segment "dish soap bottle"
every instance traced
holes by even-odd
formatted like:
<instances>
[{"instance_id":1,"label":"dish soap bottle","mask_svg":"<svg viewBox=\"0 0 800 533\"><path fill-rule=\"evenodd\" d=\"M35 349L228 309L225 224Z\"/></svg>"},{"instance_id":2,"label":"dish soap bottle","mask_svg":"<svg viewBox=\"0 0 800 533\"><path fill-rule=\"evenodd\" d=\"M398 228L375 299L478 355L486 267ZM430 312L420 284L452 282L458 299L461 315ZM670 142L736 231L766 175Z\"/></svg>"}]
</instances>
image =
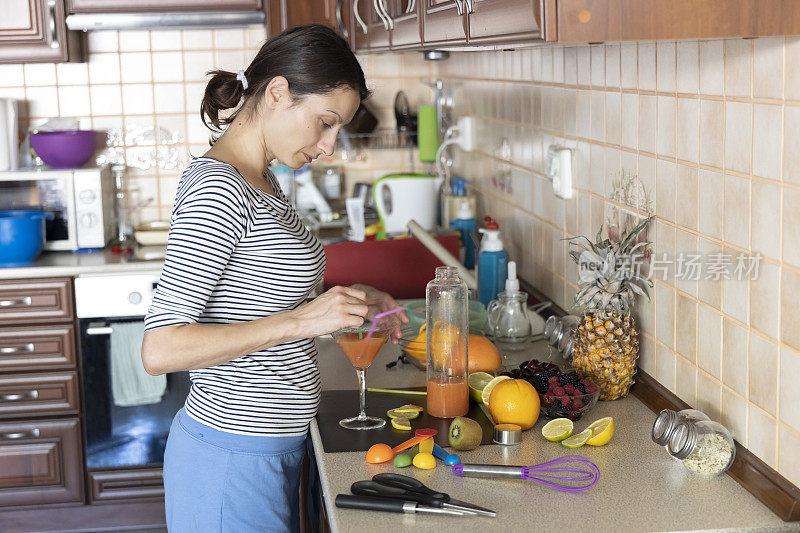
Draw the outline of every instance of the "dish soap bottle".
<instances>
[{"instance_id":1,"label":"dish soap bottle","mask_svg":"<svg viewBox=\"0 0 800 533\"><path fill-rule=\"evenodd\" d=\"M450 222L450 225L459 231L461 243L464 248L465 253L463 262L466 268L470 270L475 267L475 243L473 239L473 235L476 230L476 222L468 200L464 199L461 203L458 210L456 220Z\"/></svg>"},{"instance_id":2,"label":"dish soap bottle","mask_svg":"<svg viewBox=\"0 0 800 533\"><path fill-rule=\"evenodd\" d=\"M479 255L478 275L479 277L478 286L480 302L486 307L491 301L495 299L504 286L507 275L507 268L508 256L503 246L498 225L490 216L486 216L487 226L478 230L485 235L481 241L481 247Z\"/></svg>"}]
</instances>

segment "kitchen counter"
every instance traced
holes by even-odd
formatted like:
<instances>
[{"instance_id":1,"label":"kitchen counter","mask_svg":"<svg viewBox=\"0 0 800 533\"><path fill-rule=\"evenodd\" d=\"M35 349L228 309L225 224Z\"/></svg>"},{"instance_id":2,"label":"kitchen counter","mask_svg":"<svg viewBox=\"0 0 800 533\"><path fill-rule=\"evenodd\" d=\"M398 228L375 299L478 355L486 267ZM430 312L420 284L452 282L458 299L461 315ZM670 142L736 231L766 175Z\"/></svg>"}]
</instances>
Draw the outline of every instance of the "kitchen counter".
<instances>
[{"instance_id":1,"label":"kitchen counter","mask_svg":"<svg viewBox=\"0 0 800 533\"><path fill-rule=\"evenodd\" d=\"M132 253L126 254L112 254L107 247L96 252L86 253L74 253L67 251L45 251L31 265L13 268L0 268L0 279L43 278L41 277L73 276L88 274L129 273L135 272L160 271L163 265L163 248L153 247L140 247Z\"/></svg>"},{"instance_id":2,"label":"kitchen counter","mask_svg":"<svg viewBox=\"0 0 800 533\"><path fill-rule=\"evenodd\" d=\"M391 464L373 465L365 463L365 452L324 453L316 420L311 427L326 509L333 532L373 532L376 527L428 531L455 530L545 531L576 530L597 532L636 531L693 531L709 529L739 531L798 531L800 524L784 522L727 475L705 479L692 474L651 440L650 433L656 415L631 394L626 399L599 403L576 424L576 433L598 418L612 416L615 422L615 434L610 443L602 447L585 446L572 451L541 438L541 427L548 420L542 416L533 429L524 433L522 445L515 446L484 445L473 451L458 453L464 462L498 464L533 465L571 453L582 455L593 461L601 471L598 484L582 494L566 494L531 481L455 477L440 462L436 469L425 471L414 468L394 469ZM374 474L393 471L412 476L429 486L459 499L496 510L497 517L447 517L428 515L404 515L335 508L334 499L338 493L349 493L350 483L370 479ZM408 364L387 369L384 364L398 358L400 349L386 344L369 371L367 383L369 387L392 388L424 386L426 373ZM324 389L356 389L355 373L332 338L317 339ZM550 355L546 342L530 343L525 351L513 353L504 361L509 367L530 358L549 359L562 364L559 354ZM358 410L356 405L342 407L343 416Z\"/></svg>"}]
</instances>

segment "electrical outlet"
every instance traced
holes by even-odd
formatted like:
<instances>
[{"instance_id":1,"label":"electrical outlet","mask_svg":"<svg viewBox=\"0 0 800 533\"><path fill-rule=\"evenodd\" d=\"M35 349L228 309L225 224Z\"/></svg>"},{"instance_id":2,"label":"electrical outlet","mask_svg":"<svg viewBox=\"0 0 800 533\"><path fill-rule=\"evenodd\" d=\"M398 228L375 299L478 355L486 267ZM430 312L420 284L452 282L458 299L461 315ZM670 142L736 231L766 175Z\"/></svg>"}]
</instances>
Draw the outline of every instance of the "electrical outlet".
<instances>
[{"instance_id":1,"label":"electrical outlet","mask_svg":"<svg viewBox=\"0 0 800 533\"><path fill-rule=\"evenodd\" d=\"M475 119L474 117L466 116L458 118L458 124L460 140L460 145L463 150L469 152L475 150L477 143L477 135Z\"/></svg>"},{"instance_id":2,"label":"electrical outlet","mask_svg":"<svg viewBox=\"0 0 800 533\"><path fill-rule=\"evenodd\" d=\"M551 145L548 149L546 165L546 176L552 181L554 193L557 197L564 199L569 199L573 197L572 184L572 149Z\"/></svg>"}]
</instances>

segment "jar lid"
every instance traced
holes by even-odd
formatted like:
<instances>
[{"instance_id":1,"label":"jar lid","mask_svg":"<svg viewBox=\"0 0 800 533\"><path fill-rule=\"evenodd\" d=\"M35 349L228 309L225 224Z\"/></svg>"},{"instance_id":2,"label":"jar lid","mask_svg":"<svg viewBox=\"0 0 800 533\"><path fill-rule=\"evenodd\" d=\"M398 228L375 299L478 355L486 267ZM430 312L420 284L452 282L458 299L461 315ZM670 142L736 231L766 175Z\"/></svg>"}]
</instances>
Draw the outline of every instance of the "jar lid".
<instances>
[{"instance_id":1,"label":"jar lid","mask_svg":"<svg viewBox=\"0 0 800 533\"><path fill-rule=\"evenodd\" d=\"M522 430L520 426L515 424L502 423L494 426L494 437L493 439L495 443L503 445L511 445L520 444L522 440Z\"/></svg>"},{"instance_id":2,"label":"jar lid","mask_svg":"<svg viewBox=\"0 0 800 533\"><path fill-rule=\"evenodd\" d=\"M664 409L659 414L654 423L651 434L652 440L662 446L666 446L669 442L670 437L675 427L677 420L677 414L675 411L668 409Z\"/></svg>"},{"instance_id":3,"label":"jar lid","mask_svg":"<svg viewBox=\"0 0 800 533\"><path fill-rule=\"evenodd\" d=\"M697 443L698 435L697 429L693 423L684 421L677 425L669 439L668 449L670 454L677 458L682 460L687 458L691 455L695 448Z\"/></svg>"}]
</instances>

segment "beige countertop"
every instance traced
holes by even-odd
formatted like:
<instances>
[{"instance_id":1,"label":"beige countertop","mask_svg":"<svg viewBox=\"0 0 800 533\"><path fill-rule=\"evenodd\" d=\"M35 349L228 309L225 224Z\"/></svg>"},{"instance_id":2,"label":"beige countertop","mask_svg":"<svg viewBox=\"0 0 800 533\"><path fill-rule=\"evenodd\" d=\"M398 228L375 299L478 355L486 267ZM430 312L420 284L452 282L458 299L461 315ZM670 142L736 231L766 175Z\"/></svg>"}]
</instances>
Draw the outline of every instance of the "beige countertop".
<instances>
[{"instance_id":1,"label":"beige countertop","mask_svg":"<svg viewBox=\"0 0 800 533\"><path fill-rule=\"evenodd\" d=\"M615 435L608 445L601 447L584 446L576 450L568 450L541 437L541 426L548 420L542 417L535 427L525 433L520 446L485 445L473 451L459 453L462 461L472 463L534 465L571 453L582 455L596 463L601 473L597 485L581 494L565 494L532 481L472 478L459 478L442 466L426 471L414 468L396 469L389 464L373 465L365 463L365 452L323 453L318 429L314 420L311 428L326 507L333 531L352 532L374 532L380 523L380 529L428 531L527 531L580 531L603 532L726 530L733 531L800 531L800 523L785 523L727 475L706 479L692 474L651 440L650 433L656 415L632 395L619 401L600 402L576 424L576 433L598 418L611 415L615 421ZM335 508L333 501L338 493L347 493L353 481L370 479L376 473L393 471L413 476L434 489L449 493L452 497L496 510L497 517L450 517L427 515L405 515ZM387 370L384 364L399 357L399 348L386 345L367 374L368 387L399 388L424 385L425 373L409 365L399 365ZM356 389L356 376L332 338L320 338L317 342L324 389ZM507 357L506 362L511 365L533 357L563 363L558 354L551 356L545 342L530 343L526 350Z\"/></svg>"},{"instance_id":2,"label":"beige countertop","mask_svg":"<svg viewBox=\"0 0 800 533\"><path fill-rule=\"evenodd\" d=\"M139 247L133 253L125 254L112 254L107 247L96 252L82 253L74 253L67 251L52 252L48 251L43 252L31 265L13 268L0 268L0 279L40 278L45 277L68 276L77 276L83 274L97 274L152 271L160 271L163 265L163 259L158 257L160 251L163 257L163 248L153 247Z\"/></svg>"}]
</instances>

